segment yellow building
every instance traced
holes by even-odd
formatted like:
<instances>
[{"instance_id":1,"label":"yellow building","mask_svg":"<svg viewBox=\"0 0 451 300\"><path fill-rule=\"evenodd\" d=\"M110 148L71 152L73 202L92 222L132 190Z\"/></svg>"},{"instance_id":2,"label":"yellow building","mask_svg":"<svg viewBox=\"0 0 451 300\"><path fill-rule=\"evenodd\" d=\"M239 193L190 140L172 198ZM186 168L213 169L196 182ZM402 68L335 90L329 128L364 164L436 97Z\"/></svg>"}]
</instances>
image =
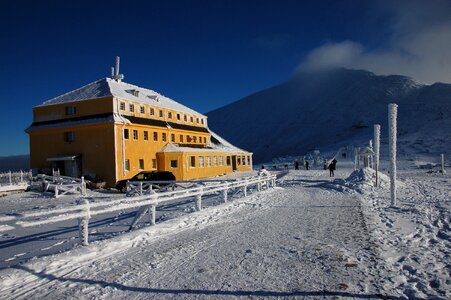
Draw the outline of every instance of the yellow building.
<instances>
[{"instance_id":1,"label":"yellow building","mask_svg":"<svg viewBox=\"0 0 451 300\"><path fill-rule=\"evenodd\" d=\"M110 78L104 78L45 102L33 108L33 123L26 131L30 137L30 155L31 167L40 172L48 172L53 168L59 168L62 175L76 177L84 176L89 179L105 180L108 187L114 187L117 181L130 178L142 171L171 171L178 181L215 176L237 171L252 170L252 153L236 148L208 129L207 117L177 102L148 89L135 86L124 82L117 75Z\"/></svg>"}]
</instances>

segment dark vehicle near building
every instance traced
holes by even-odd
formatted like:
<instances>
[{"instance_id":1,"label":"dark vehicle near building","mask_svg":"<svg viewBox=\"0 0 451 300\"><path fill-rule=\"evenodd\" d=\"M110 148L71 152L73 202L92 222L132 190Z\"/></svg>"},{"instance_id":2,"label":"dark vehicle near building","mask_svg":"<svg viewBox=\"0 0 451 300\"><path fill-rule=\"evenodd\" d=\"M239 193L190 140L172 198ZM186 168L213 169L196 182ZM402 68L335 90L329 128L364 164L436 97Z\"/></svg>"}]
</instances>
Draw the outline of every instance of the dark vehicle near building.
<instances>
[{"instance_id":1,"label":"dark vehicle near building","mask_svg":"<svg viewBox=\"0 0 451 300\"><path fill-rule=\"evenodd\" d=\"M126 192L126 185L127 181L175 181L176 179L174 175L170 172L166 171L142 171L131 178L127 180L122 180L118 181L116 185L116 189L122 192Z\"/></svg>"}]
</instances>

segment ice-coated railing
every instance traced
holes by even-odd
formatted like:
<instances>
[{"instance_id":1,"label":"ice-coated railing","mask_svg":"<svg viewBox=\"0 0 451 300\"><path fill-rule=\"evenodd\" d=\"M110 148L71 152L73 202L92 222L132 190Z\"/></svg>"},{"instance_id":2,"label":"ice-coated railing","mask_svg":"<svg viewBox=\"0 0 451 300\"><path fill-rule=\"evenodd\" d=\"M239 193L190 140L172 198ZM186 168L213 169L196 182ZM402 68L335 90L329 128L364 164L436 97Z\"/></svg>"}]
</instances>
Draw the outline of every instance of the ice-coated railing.
<instances>
[{"instance_id":1,"label":"ice-coated railing","mask_svg":"<svg viewBox=\"0 0 451 300\"><path fill-rule=\"evenodd\" d=\"M264 188L275 187L276 181L276 175L269 175L257 176L238 179L236 180L211 182L208 184L203 184L193 181L190 183L196 185L184 189L160 192L156 192L152 190L147 193L133 197L126 197L119 199L90 203L87 198L81 197L78 205L36 212L29 212L18 215L0 217L0 222L9 224L0 225L0 232L5 231L13 230L18 227L26 228L55 223L75 219L79 219L79 231L80 243L83 245L88 245L88 232L89 220L92 216L115 212L127 209L140 208L137 213L130 227L132 229L143 215L148 211L150 215L151 224L155 225L156 206L177 200L194 197L197 212L202 209L202 197L209 194L222 193L222 198L224 202L228 202L228 190L236 190L235 194L241 191L244 197L247 197L247 192L250 187L255 186L258 193Z\"/></svg>"}]
</instances>

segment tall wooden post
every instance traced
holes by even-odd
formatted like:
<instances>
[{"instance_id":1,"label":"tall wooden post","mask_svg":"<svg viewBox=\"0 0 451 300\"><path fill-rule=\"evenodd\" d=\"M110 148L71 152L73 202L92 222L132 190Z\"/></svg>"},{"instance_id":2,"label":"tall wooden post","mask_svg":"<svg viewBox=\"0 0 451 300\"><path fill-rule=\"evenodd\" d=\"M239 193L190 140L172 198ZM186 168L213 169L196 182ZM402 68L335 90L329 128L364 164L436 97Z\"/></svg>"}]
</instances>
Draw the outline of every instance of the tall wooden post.
<instances>
[{"instance_id":1,"label":"tall wooden post","mask_svg":"<svg viewBox=\"0 0 451 300\"><path fill-rule=\"evenodd\" d=\"M397 148L396 150L397 136L397 111L398 105L393 103L388 105L389 110L388 114L389 136L389 144L390 166L390 180L391 202L391 206L396 207L397 203L396 194L397 190L396 189L396 174L397 170L396 165L396 156Z\"/></svg>"},{"instance_id":2,"label":"tall wooden post","mask_svg":"<svg viewBox=\"0 0 451 300\"><path fill-rule=\"evenodd\" d=\"M375 124L374 127L374 146L375 158L375 162L376 182L376 188L378 185L378 171L379 167L380 149L380 126L379 124Z\"/></svg>"}]
</instances>

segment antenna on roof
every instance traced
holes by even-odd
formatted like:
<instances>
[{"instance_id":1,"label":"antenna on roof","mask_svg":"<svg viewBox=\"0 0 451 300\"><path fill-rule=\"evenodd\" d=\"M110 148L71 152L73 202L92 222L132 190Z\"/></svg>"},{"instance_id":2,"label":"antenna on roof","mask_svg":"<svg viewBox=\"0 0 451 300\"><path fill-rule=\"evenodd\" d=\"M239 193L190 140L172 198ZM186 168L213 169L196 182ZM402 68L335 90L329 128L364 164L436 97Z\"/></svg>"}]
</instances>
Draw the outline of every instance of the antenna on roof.
<instances>
[{"instance_id":1,"label":"antenna on roof","mask_svg":"<svg viewBox=\"0 0 451 300\"><path fill-rule=\"evenodd\" d=\"M112 79L116 80L117 82L121 82L124 77L124 75L123 74L119 74L120 57L118 56L116 56L116 69L113 67L111 67L111 75Z\"/></svg>"}]
</instances>

